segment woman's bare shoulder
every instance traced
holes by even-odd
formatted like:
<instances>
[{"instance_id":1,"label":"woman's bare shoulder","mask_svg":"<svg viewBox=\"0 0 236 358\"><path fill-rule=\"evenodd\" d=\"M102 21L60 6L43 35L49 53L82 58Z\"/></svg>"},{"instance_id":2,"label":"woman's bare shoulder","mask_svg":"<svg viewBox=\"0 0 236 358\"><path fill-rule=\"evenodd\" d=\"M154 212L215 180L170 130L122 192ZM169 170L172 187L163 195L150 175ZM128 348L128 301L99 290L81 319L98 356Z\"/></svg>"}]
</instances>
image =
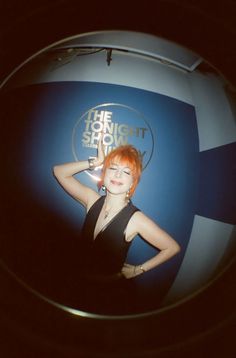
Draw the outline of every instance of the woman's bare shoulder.
<instances>
[{"instance_id":1,"label":"woman's bare shoulder","mask_svg":"<svg viewBox=\"0 0 236 358\"><path fill-rule=\"evenodd\" d=\"M149 218L140 210L137 210L133 215L131 218L134 224L136 224L140 222L140 220L145 220Z\"/></svg>"},{"instance_id":2,"label":"woman's bare shoulder","mask_svg":"<svg viewBox=\"0 0 236 358\"><path fill-rule=\"evenodd\" d=\"M141 211L136 211L132 216L128 224L127 228L128 230L127 231L130 237L134 237L136 235L141 234L147 231L147 228L153 229L153 227L158 228L158 225L150 218L144 213Z\"/></svg>"},{"instance_id":3,"label":"woman's bare shoulder","mask_svg":"<svg viewBox=\"0 0 236 358\"><path fill-rule=\"evenodd\" d=\"M101 196L101 195L97 193L97 192L92 189L91 188L88 192L88 200L86 209L88 213L89 210L93 205Z\"/></svg>"},{"instance_id":4,"label":"woman's bare shoulder","mask_svg":"<svg viewBox=\"0 0 236 358\"><path fill-rule=\"evenodd\" d=\"M132 241L132 240L138 233L138 224L141 219L142 221L143 215L143 213L139 210L135 212L134 213L131 217L127 226L126 231L126 241Z\"/></svg>"}]
</instances>

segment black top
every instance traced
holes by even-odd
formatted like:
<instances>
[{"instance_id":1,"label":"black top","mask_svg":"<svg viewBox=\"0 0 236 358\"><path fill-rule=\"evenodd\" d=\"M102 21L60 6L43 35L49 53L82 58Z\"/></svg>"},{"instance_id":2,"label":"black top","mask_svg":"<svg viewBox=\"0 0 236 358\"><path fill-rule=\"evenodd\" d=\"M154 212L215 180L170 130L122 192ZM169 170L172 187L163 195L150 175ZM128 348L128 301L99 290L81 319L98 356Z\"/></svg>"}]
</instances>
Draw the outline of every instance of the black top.
<instances>
[{"instance_id":1,"label":"black top","mask_svg":"<svg viewBox=\"0 0 236 358\"><path fill-rule=\"evenodd\" d=\"M100 275L111 275L119 273L124 263L131 243L125 240L125 231L128 223L132 215L139 209L134 206L131 201L113 217L109 223L100 231L94 240L94 232L97 220L105 200L105 196L101 196L92 206L88 212L82 230L83 240L86 240L88 248L88 258L87 262L89 266L89 270L91 274Z\"/></svg>"}]
</instances>

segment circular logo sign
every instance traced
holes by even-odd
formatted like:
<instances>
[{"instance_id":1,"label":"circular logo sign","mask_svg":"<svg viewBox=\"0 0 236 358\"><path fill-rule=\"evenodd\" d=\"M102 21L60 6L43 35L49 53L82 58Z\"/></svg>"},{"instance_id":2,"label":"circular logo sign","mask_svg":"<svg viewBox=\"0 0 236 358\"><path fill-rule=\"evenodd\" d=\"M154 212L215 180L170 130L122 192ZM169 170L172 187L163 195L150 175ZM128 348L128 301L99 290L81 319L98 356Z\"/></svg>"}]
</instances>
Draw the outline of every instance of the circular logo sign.
<instances>
[{"instance_id":1,"label":"circular logo sign","mask_svg":"<svg viewBox=\"0 0 236 358\"><path fill-rule=\"evenodd\" d=\"M106 103L97 106L90 109L81 116L76 123L73 129L72 138L72 149L75 160L82 160L85 158L96 157L97 153L97 144L101 134L103 131L104 135L103 142L105 150L105 154L107 154L113 149L121 145L130 144L134 146L139 152L141 156L144 170L146 168L152 156L154 143L152 131L147 121L141 113L130 107L125 105L114 103ZM92 177L96 177L95 173L92 173ZM87 173L91 175L92 172Z\"/></svg>"}]
</instances>

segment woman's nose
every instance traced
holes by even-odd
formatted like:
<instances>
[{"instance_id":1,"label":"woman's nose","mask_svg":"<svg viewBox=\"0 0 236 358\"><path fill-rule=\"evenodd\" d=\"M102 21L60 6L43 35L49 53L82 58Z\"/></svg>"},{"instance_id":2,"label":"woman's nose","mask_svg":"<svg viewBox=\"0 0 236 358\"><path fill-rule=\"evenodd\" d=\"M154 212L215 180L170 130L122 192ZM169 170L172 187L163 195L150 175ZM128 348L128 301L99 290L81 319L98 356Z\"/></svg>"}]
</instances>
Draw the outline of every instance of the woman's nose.
<instances>
[{"instance_id":1,"label":"woman's nose","mask_svg":"<svg viewBox=\"0 0 236 358\"><path fill-rule=\"evenodd\" d=\"M117 178L121 177L122 171L123 170L117 169L115 173L115 175Z\"/></svg>"}]
</instances>

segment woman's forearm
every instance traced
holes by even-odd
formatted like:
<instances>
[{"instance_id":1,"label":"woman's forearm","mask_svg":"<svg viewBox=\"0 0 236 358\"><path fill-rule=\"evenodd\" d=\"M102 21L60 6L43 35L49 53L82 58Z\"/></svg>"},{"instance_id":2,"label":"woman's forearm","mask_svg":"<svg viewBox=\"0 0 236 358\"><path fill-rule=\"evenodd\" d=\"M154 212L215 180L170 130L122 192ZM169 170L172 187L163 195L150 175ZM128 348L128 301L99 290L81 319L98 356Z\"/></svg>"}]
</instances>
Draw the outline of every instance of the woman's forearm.
<instances>
[{"instance_id":1,"label":"woman's forearm","mask_svg":"<svg viewBox=\"0 0 236 358\"><path fill-rule=\"evenodd\" d=\"M150 270L158 266L167 261L174 256L180 251L180 247L176 242L176 245L174 245L170 248L169 248L162 250L156 255L142 264L143 265L139 265L139 268L145 272Z\"/></svg>"},{"instance_id":2,"label":"woman's forearm","mask_svg":"<svg viewBox=\"0 0 236 358\"><path fill-rule=\"evenodd\" d=\"M64 189L69 194L87 208L88 208L90 204L95 198L98 194L88 187L80 182L74 175L88 169L92 169L93 165L89 164L89 161L80 161L78 162L72 162L54 166L53 169L54 175L59 183Z\"/></svg>"},{"instance_id":3,"label":"woman's forearm","mask_svg":"<svg viewBox=\"0 0 236 358\"><path fill-rule=\"evenodd\" d=\"M92 169L98 166L102 165L103 162L105 157L104 151L104 147L102 142L103 140L103 136L101 136L98 143L98 156L84 161L71 162L54 166L53 168L53 172L56 178L65 178L72 177L72 176L85 170Z\"/></svg>"},{"instance_id":4,"label":"woman's forearm","mask_svg":"<svg viewBox=\"0 0 236 358\"><path fill-rule=\"evenodd\" d=\"M170 248L169 248L161 250L159 253L150 259L139 265L132 265L125 263L121 271L123 275L127 278L132 278L144 273L160 265L168 260L175 255L180 251L180 247L177 243Z\"/></svg>"},{"instance_id":5,"label":"woman's forearm","mask_svg":"<svg viewBox=\"0 0 236 358\"><path fill-rule=\"evenodd\" d=\"M53 166L53 173L57 180L67 193L77 200L88 209L90 206L96 199L98 195L97 193L85 185L82 184L74 175L78 173L85 171L83 170L93 169L98 166L102 164L104 160L104 153L102 144L100 139L98 146L98 156L94 158L90 158L84 161L71 162Z\"/></svg>"},{"instance_id":6,"label":"woman's forearm","mask_svg":"<svg viewBox=\"0 0 236 358\"><path fill-rule=\"evenodd\" d=\"M85 170L89 169L89 164L88 160L85 161L71 162L54 166L53 168L53 172L56 177L59 178L63 178L70 177Z\"/></svg>"}]
</instances>

